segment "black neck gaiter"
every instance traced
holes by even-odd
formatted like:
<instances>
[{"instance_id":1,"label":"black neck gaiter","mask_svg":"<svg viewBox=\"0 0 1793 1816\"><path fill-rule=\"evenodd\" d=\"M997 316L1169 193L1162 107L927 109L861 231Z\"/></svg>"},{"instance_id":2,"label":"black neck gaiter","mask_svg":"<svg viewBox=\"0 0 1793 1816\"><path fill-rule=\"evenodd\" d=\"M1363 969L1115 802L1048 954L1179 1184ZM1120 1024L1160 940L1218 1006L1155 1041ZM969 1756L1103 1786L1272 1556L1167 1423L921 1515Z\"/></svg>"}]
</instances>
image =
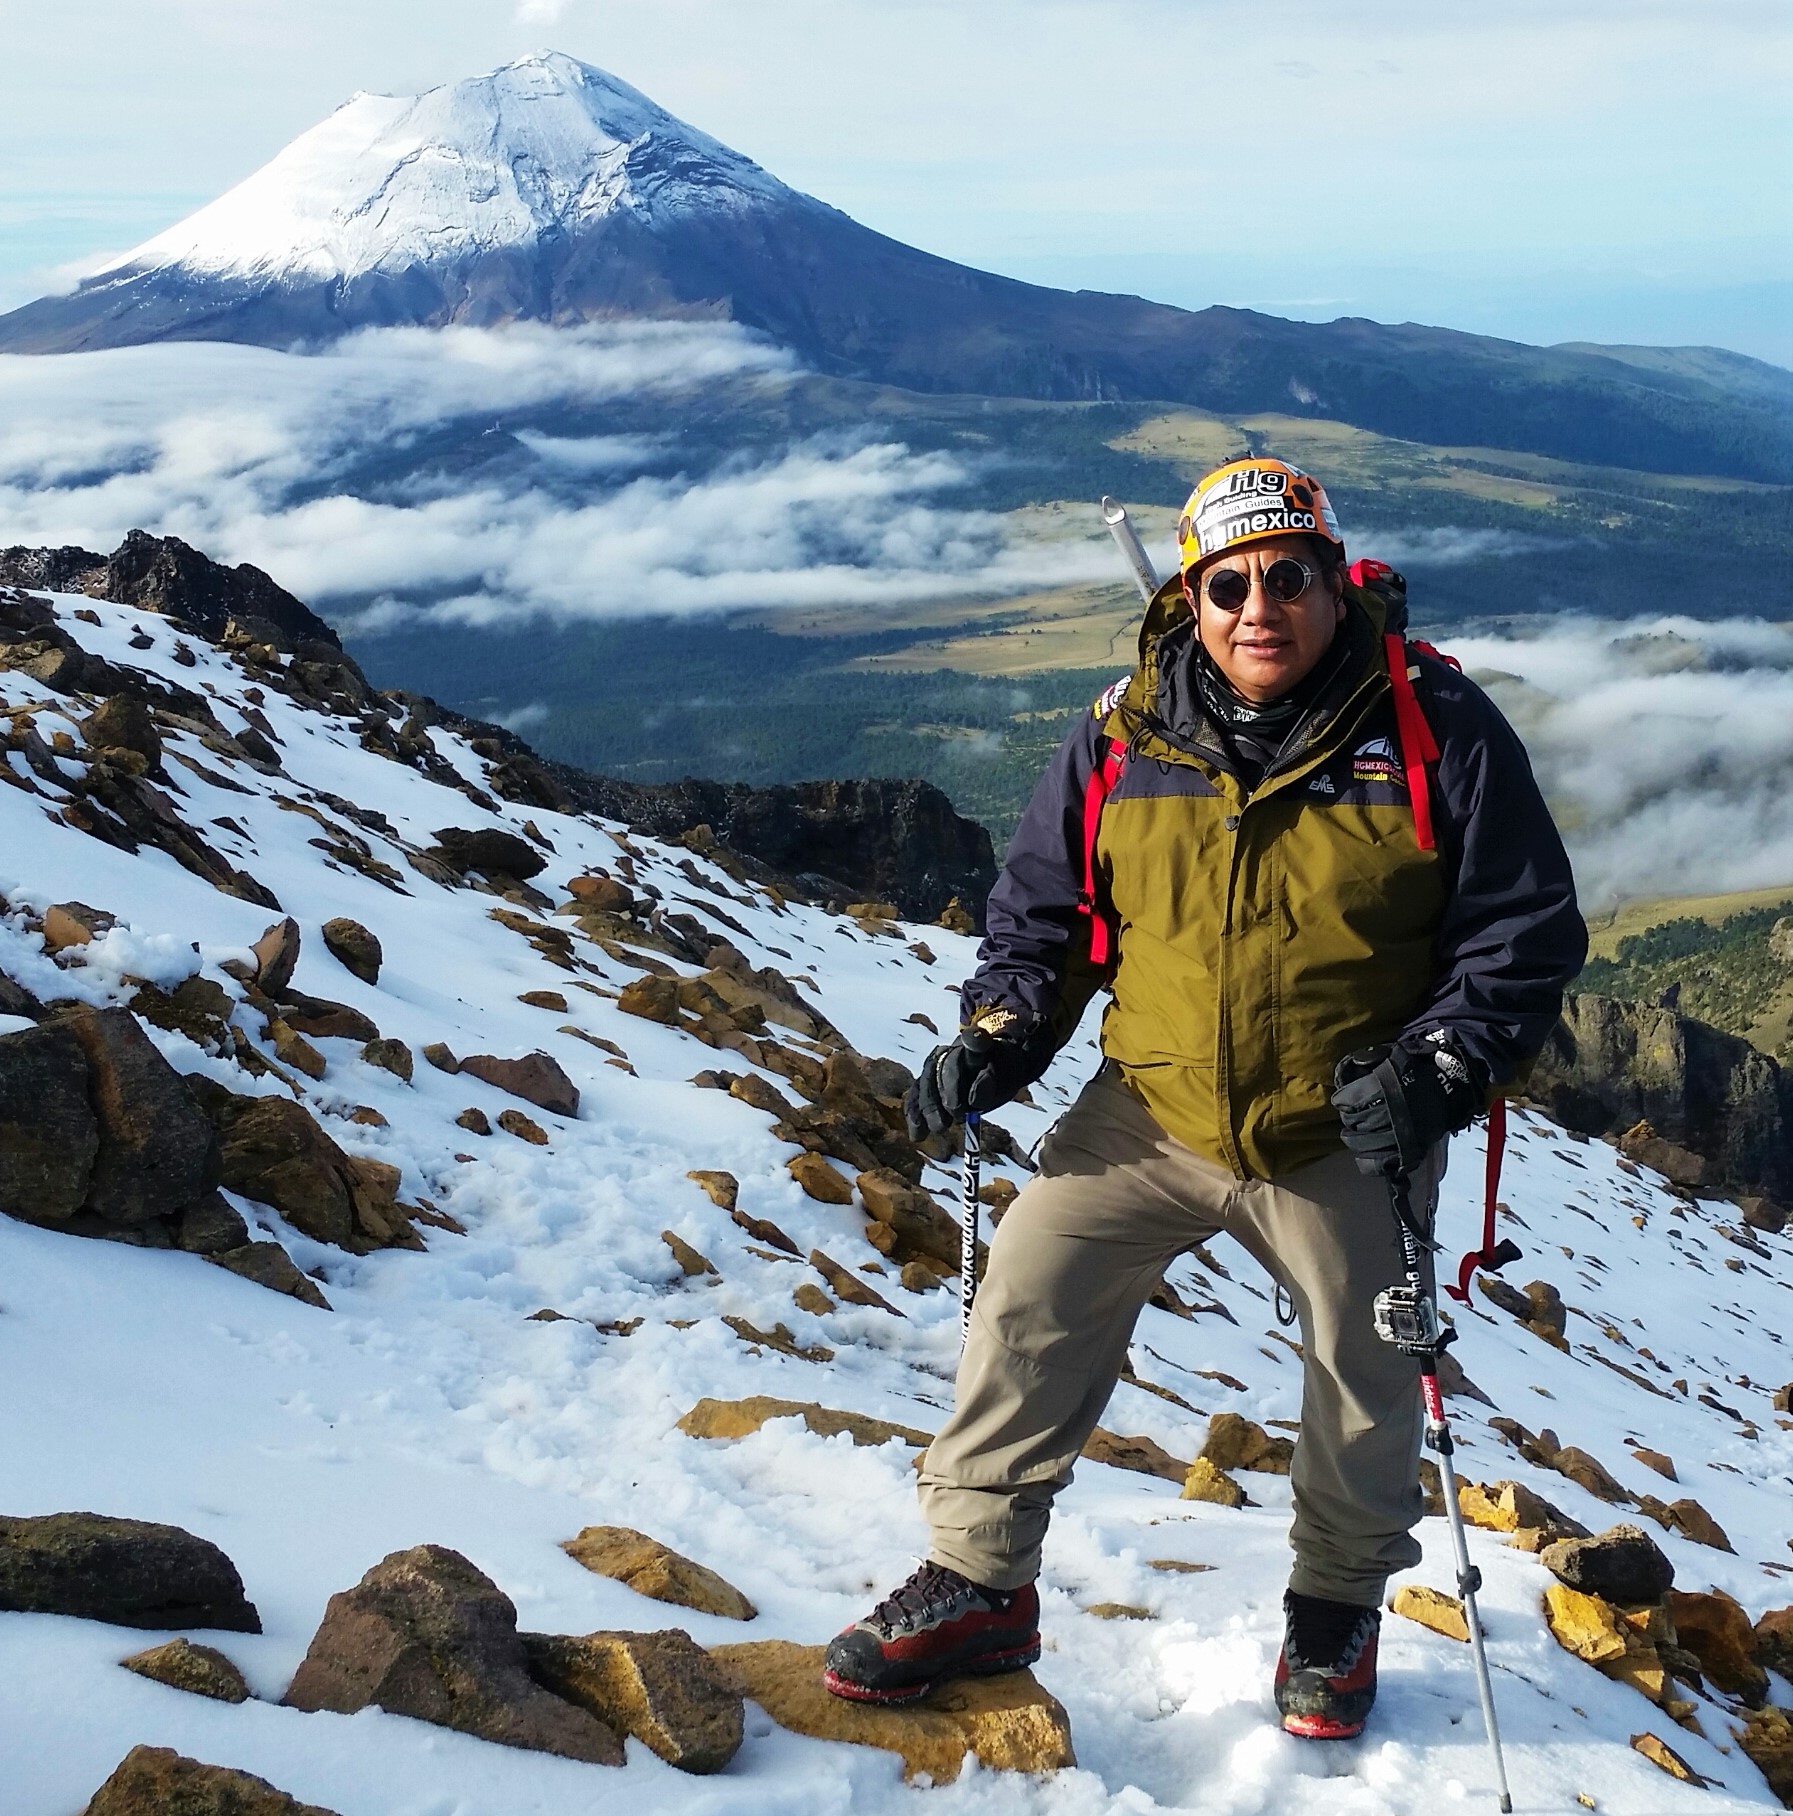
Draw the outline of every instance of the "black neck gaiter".
<instances>
[{"instance_id":1,"label":"black neck gaiter","mask_svg":"<svg viewBox=\"0 0 1793 1816\"><path fill-rule=\"evenodd\" d=\"M1285 747L1294 730L1331 683L1349 653L1351 639L1338 633L1313 669L1292 690L1270 702L1247 701L1228 682L1199 640L1193 637L1188 658L1202 706L1220 734L1247 784L1255 787Z\"/></svg>"}]
</instances>

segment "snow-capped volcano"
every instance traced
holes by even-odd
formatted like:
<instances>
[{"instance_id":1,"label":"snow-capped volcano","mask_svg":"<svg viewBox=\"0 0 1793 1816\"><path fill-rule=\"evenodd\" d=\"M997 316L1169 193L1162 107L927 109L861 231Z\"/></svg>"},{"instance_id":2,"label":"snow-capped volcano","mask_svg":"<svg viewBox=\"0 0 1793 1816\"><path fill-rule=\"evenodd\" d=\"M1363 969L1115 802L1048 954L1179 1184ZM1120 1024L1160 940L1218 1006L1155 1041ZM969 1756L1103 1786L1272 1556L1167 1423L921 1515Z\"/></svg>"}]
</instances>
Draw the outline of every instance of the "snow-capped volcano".
<instances>
[{"instance_id":1,"label":"snow-capped volcano","mask_svg":"<svg viewBox=\"0 0 1793 1816\"><path fill-rule=\"evenodd\" d=\"M700 213L788 205L801 199L748 158L679 120L619 78L562 54L542 51L482 76L410 97L359 93L229 193L95 274L102 283L171 267L207 277L283 283L347 282L578 235L619 210L645 221Z\"/></svg>"},{"instance_id":2,"label":"snow-capped volcano","mask_svg":"<svg viewBox=\"0 0 1793 1816\"><path fill-rule=\"evenodd\" d=\"M1095 401L1163 400L1231 414L1265 411L1322 417L1421 442L1520 449L1571 460L1785 483L1793 471L1793 445L1773 368L1719 354L1686 371L1645 366L1589 348L1538 349L1444 330L1349 320L1311 325L1219 305L1195 313L1137 297L1045 289L955 263L896 241L797 191L613 76L565 55L547 52L417 97L358 95L224 196L80 284L0 317L0 353L60 353L181 339L311 347L365 327L582 323L621 317L726 319L763 334L821 373L921 391Z\"/></svg>"}]
</instances>

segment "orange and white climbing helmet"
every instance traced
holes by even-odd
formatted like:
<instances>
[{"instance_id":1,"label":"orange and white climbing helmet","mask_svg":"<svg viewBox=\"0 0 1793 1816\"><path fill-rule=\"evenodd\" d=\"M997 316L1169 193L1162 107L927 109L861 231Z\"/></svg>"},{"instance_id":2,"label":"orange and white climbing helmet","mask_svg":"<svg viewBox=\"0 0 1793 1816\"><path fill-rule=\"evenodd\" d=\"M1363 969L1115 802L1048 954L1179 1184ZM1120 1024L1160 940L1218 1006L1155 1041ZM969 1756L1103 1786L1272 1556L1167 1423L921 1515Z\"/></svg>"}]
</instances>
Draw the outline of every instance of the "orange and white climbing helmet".
<instances>
[{"instance_id":1,"label":"orange and white climbing helmet","mask_svg":"<svg viewBox=\"0 0 1793 1816\"><path fill-rule=\"evenodd\" d=\"M1293 534L1316 535L1333 544L1342 558L1345 545L1333 510L1322 484L1299 468L1272 457L1248 457L1229 462L1205 476L1194 489L1179 520L1177 532L1181 567L1186 574L1204 560L1250 543Z\"/></svg>"}]
</instances>

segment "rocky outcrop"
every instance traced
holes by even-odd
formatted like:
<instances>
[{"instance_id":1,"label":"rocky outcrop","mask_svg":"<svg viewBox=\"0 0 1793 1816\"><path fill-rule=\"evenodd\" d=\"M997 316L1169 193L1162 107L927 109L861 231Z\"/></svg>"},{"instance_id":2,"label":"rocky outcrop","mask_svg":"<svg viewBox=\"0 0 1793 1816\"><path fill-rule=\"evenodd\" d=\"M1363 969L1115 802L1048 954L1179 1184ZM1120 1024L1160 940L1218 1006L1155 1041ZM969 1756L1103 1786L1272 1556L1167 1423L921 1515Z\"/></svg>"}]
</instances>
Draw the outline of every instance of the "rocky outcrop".
<instances>
[{"instance_id":1,"label":"rocky outcrop","mask_svg":"<svg viewBox=\"0 0 1793 1816\"><path fill-rule=\"evenodd\" d=\"M756 1618L755 1605L717 1573L644 1534L629 1528L592 1526L562 1544L562 1550L586 1569L625 1584L637 1593L656 1600L731 1619L746 1621Z\"/></svg>"},{"instance_id":2,"label":"rocky outcrop","mask_svg":"<svg viewBox=\"0 0 1793 1816\"><path fill-rule=\"evenodd\" d=\"M1682 1181L1793 1199L1793 1082L1773 1059L1741 1039L1669 1009L1585 994L1568 997L1563 1017L1530 1075L1527 1091L1559 1121L1582 1133L1619 1135L1647 1122L1655 1137L1703 1159L1704 1178Z\"/></svg>"},{"instance_id":3,"label":"rocky outcrop","mask_svg":"<svg viewBox=\"0 0 1793 1816\"><path fill-rule=\"evenodd\" d=\"M260 1619L231 1560L215 1545L178 1527L80 1512L26 1518L0 1518L0 1611L54 1613L145 1630L196 1626L259 1634Z\"/></svg>"},{"instance_id":4,"label":"rocky outcrop","mask_svg":"<svg viewBox=\"0 0 1793 1816\"><path fill-rule=\"evenodd\" d=\"M1025 1669L993 1678L951 1679L919 1702L899 1708L880 1708L831 1696L820 1682L824 1649L775 1640L714 1647L711 1654L734 1678L743 1692L780 1726L798 1734L886 1749L901 1757L906 1780L926 1775L937 1785L955 1782L969 1753L990 1769L1043 1774L1076 1765L1068 1718L1063 1708Z\"/></svg>"},{"instance_id":5,"label":"rocky outcrop","mask_svg":"<svg viewBox=\"0 0 1793 1816\"><path fill-rule=\"evenodd\" d=\"M184 1757L170 1749L138 1746L128 1755L86 1806L82 1816L335 1816L323 1807L301 1803L258 1776Z\"/></svg>"},{"instance_id":6,"label":"rocky outcrop","mask_svg":"<svg viewBox=\"0 0 1793 1816\"><path fill-rule=\"evenodd\" d=\"M254 620L277 631L280 646L290 648L314 640L340 655L340 640L328 624L259 569L247 564L226 568L180 540L133 529L109 558L77 547L47 548L11 547L0 551L0 584L71 593L133 605L177 620L202 637L219 641L232 621Z\"/></svg>"},{"instance_id":7,"label":"rocky outcrop","mask_svg":"<svg viewBox=\"0 0 1793 1816\"><path fill-rule=\"evenodd\" d=\"M509 1746L538 1750L597 1764L622 1765L624 1751L615 1733L587 1711L560 1699L533 1680L511 1600L458 1552L426 1544L390 1555L366 1573L358 1587L335 1595L284 1700L293 1709L347 1713L372 1705Z\"/></svg>"}]
</instances>

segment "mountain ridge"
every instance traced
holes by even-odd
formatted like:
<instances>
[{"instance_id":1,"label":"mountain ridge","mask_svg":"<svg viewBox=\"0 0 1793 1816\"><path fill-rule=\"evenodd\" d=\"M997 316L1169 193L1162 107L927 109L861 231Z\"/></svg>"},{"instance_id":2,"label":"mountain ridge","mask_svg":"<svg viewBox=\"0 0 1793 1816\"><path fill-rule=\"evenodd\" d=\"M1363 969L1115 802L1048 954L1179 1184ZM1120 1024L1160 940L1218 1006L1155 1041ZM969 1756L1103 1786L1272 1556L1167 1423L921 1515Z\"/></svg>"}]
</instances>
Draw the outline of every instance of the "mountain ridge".
<instances>
[{"instance_id":1,"label":"mountain ridge","mask_svg":"<svg viewBox=\"0 0 1793 1816\"><path fill-rule=\"evenodd\" d=\"M0 318L0 353L70 352L164 340L224 340L279 347L325 343L364 327L683 317L731 319L789 348L820 372L920 391L1077 400L1165 400L1225 411L1282 409L1420 441L1516 448L1602 464L1793 483L1793 413L1775 385L1708 359L1650 360L1349 318L1309 325L1218 304L1194 313L1135 297L1057 291L981 271L908 247L793 189L600 69L545 52L494 73L419 96L353 101L230 193L64 296L43 298ZM286 236L258 249L242 237L244 212L261 208Z\"/></svg>"}]
</instances>

